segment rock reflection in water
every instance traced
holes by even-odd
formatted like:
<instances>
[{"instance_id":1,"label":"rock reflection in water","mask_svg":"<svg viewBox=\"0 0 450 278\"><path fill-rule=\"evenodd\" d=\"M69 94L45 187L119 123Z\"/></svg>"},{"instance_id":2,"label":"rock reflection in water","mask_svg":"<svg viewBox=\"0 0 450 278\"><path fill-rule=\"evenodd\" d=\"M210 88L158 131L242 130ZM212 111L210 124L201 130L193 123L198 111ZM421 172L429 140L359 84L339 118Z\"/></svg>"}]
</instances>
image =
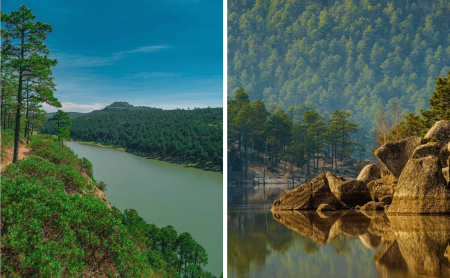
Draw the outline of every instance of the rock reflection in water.
<instances>
[{"instance_id":1,"label":"rock reflection in water","mask_svg":"<svg viewBox=\"0 0 450 278\"><path fill-rule=\"evenodd\" d=\"M366 214L349 210L351 211L338 211L328 215L320 215L315 211L273 211L273 218L288 228L305 236L324 246L329 242L342 235L357 237L365 247L375 250L382 245L381 252L375 256L375 263L379 277L450 277L450 264L449 260L450 254L450 216L387 216L382 212L371 213L366 211Z\"/></svg>"}]
</instances>

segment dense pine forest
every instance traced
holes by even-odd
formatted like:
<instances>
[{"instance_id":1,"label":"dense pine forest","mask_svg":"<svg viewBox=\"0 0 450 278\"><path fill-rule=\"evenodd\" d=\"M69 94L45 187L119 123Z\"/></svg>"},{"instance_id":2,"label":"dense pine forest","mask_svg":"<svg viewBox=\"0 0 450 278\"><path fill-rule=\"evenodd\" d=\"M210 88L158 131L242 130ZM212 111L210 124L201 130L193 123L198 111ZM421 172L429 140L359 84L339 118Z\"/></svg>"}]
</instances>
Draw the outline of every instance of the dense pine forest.
<instances>
[{"instance_id":1,"label":"dense pine forest","mask_svg":"<svg viewBox=\"0 0 450 278\"><path fill-rule=\"evenodd\" d=\"M299 123L293 122L288 113L280 110L271 114L267 111L265 103L259 99L250 102L248 94L242 88L238 88L234 99L228 99L228 132L229 160L234 171L238 171L242 180L248 178L248 170L249 160L256 161L259 167L265 167L272 172L283 160L284 168L284 174L288 173L294 178L294 166L301 170L306 179L309 179L321 169L329 166L332 172L338 170L338 162L344 162L352 159L352 155L358 155L360 158L366 154L366 150L358 141L360 135L357 123L349 121L350 112L335 110L330 117L321 116L316 110L309 107L303 107L302 117Z\"/></svg>"},{"instance_id":2,"label":"dense pine forest","mask_svg":"<svg viewBox=\"0 0 450 278\"><path fill-rule=\"evenodd\" d=\"M165 110L147 107L136 107L124 102L116 102L106 107L102 110L82 115L74 114L70 133L71 139L88 142L95 142L104 145L124 148L128 151L143 154L156 154L182 158L190 163L205 165L210 164L217 169L222 169L223 108L199 108L191 110L178 109L174 110ZM54 129L49 122L40 132L54 134Z\"/></svg>"},{"instance_id":3,"label":"dense pine forest","mask_svg":"<svg viewBox=\"0 0 450 278\"><path fill-rule=\"evenodd\" d=\"M428 102L439 76L445 77L450 68L450 2L443 0L428 1L422 0L324 0L320 1L302 0L256 0L242 1L230 0L228 6L228 97L234 98L237 88L243 87L251 101L260 98L266 101L268 111L272 113L280 109L288 112L295 123L301 123L305 104L315 107L319 113L329 116L336 110L350 111L350 120L360 124L359 129L370 135L371 141L375 138L376 115L386 111L386 118L399 119L411 112L418 113L423 108L430 108ZM374 145L364 145L372 150Z\"/></svg>"}]
</instances>

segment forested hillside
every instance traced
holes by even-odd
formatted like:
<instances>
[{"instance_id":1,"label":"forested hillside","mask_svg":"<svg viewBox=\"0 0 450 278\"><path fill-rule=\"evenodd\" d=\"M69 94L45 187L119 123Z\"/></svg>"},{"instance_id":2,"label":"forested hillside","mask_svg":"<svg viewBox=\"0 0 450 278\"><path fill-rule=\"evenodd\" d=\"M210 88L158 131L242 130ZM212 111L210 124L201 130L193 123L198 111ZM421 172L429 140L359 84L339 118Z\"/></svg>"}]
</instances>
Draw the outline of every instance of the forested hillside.
<instances>
[{"instance_id":1,"label":"forested hillside","mask_svg":"<svg viewBox=\"0 0 450 278\"><path fill-rule=\"evenodd\" d=\"M1 247L2 257L1 272L3 277L215 277L203 269L208 262L208 256L203 247L196 242L189 233L179 233L171 226L159 228L154 224L147 224L134 209L127 209L123 213L103 200L95 197L101 196L105 187L104 183L94 181L92 165L86 158L79 159L71 149L60 145L49 136L43 135L32 135L29 147L32 156L8 165L2 173L1 186L1 202L3 208L1 212ZM12 147L14 134L13 130L2 130L2 147Z\"/></svg>"},{"instance_id":2,"label":"forested hillside","mask_svg":"<svg viewBox=\"0 0 450 278\"><path fill-rule=\"evenodd\" d=\"M125 148L127 151L145 154L157 154L181 157L192 163L209 163L221 168L222 166L223 108L201 108L190 110L179 109L173 110L165 110L147 107L136 107L124 102L116 102L102 110L89 113L72 119L70 134L72 139L82 141L99 143L105 145ZM41 133L53 133L52 129L48 123Z\"/></svg>"},{"instance_id":3,"label":"forested hillside","mask_svg":"<svg viewBox=\"0 0 450 278\"><path fill-rule=\"evenodd\" d=\"M429 108L428 101L433 92L437 76L446 76L450 68L450 2L445 0L428 1L422 0L324 0L320 1L302 0L253 0L245 1L229 0L228 5L228 97L233 98L237 88L243 87L252 100L260 98L266 101L270 113L281 108L288 112L295 122L300 123L301 113L294 119L297 106L303 103L312 104L321 114L325 112L330 116L336 109L352 111L350 120L360 123L360 129L374 130L376 114L380 111L380 103L387 112L399 106L401 116L411 112L419 113L421 108Z\"/></svg>"}]
</instances>

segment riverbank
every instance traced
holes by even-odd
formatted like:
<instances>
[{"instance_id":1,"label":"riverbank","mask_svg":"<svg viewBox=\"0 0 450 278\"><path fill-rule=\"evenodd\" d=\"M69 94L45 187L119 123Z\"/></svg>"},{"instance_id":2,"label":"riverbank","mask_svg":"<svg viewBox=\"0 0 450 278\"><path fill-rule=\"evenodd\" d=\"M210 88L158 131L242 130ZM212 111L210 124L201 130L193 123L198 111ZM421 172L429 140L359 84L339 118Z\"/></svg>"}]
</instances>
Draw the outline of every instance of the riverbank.
<instances>
[{"instance_id":1,"label":"riverbank","mask_svg":"<svg viewBox=\"0 0 450 278\"><path fill-rule=\"evenodd\" d=\"M150 153L128 152L128 153L150 159L153 159L175 164L182 165L186 167L191 167L207 171L219 172L223 174L223 168L218 165L215 165L209 162L202 162L192 163L185 157L180 157L168 155L166 154ZM113 149L125 152L127 152L125 148L112 146L113 145L104 145L100 143L74 140L71 140L71 142L87 145L91 145L100 147Z\"/></svg>"}]
</instances>

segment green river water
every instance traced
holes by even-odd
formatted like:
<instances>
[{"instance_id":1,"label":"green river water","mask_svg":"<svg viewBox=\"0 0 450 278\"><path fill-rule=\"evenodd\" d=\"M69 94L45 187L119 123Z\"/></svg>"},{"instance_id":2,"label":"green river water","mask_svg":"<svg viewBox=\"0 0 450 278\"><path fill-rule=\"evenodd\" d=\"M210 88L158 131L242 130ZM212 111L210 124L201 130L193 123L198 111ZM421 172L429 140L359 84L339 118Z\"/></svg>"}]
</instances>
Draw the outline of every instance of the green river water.
<instances>
[{"instance_id":1,"label":"green river water","mask_svg":"<svg viewBox=\"0 0 450 278\"><path fill-rule=\"evenodd\" d=\"M66 143L80 158L85 157L93 164L94 178L98 181L104 181L107 185L106 195L111 204L122 211L128 208L135 209L147 223L154 223L159 227L170 225L174 227L178 233L189 232L197 242L203 246L208 254L209 262L206 269L216 276L221 276L223 265L223 207L222 203L223 189L223 177L221 173L211 172L141 157L117 150L86 145L71 142Z\"/></svg>"}]
</instances>

